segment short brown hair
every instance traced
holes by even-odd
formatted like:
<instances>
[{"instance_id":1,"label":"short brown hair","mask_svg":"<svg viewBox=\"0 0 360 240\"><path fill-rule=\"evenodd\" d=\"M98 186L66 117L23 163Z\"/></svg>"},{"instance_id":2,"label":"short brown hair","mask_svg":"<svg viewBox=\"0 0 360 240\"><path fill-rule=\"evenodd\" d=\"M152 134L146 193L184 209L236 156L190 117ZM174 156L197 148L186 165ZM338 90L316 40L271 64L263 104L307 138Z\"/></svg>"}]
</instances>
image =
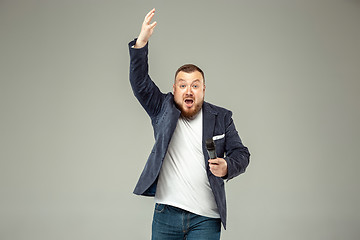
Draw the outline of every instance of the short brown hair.
<instances>
[{"instance_id":1,"label":"short brown hair","mask_svg":"<svg viewBox=\"0 0 360 240\"><path fill-rule=\"evenodd\" d=\"M178 68L178 69L175 74L175 79L176 81L176 77L178 73L182 71L187 73L191 73L197 71L201 73L203 78L204 84L205 82L204 72L197 66L193 64L186 64L182 66Z\"/></svg>"}]
</instances>

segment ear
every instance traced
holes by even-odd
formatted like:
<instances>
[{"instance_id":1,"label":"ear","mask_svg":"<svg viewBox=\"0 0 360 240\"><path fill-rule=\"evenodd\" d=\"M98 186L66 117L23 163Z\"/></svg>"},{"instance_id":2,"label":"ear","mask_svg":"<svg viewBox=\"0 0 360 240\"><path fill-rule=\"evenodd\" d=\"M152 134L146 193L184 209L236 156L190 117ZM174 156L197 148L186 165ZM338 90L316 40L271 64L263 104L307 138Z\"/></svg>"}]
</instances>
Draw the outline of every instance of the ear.
<instances>
[{"instance_id":1,"label":"ear","mask_svg":"<svg viewBox=\"0 0 360 240\"><path fill-rule=\"evenodd\" d=\"M176 87L174 82L173 87L173 94L175 94L175 87Z\"/></svg>"},{"instance_id":2,"label":"ear","mask_svg":"<svg viewBox=\"0 0 360 240\"><path fill-rule=\"evenodd\" d=\"M205 92L206 86L204 83L203 88L203 92Z\"/></svg>"}]
</instances>

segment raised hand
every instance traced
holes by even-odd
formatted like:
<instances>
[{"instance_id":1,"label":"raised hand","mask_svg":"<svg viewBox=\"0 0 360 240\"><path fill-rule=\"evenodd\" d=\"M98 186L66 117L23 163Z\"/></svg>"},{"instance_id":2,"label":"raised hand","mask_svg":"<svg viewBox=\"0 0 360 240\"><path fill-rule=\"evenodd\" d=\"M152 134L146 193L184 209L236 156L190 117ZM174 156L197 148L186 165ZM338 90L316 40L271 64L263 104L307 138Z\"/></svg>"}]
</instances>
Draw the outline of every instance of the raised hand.
<instances>
[{"instance_id":1,"label":"raised hand","mask_svg":"<svg viewBox=\"0 0 360 240\"><path fill-rule=\"evenodd\" d=\"M155 13L155 8L154 8L146 15L144 21L142 25L141 31L137 39L136 43L134 47L137 48L141 48L145 46L152 34L155 27L157 23L156 21L152 23L150 23Z\"/></svg>"}]
</instances>

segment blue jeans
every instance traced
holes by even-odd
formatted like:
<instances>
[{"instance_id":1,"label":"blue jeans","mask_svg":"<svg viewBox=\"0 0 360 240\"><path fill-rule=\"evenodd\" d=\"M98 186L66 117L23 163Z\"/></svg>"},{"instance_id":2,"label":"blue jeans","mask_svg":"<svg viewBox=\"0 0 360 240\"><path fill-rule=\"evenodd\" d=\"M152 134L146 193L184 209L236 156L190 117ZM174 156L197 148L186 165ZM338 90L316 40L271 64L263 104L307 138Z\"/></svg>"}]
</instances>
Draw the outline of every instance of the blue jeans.
<instances>
[{"instance_id":1,"label":"blue jeans","mask_svg":"<svg viewBox=\"0 0 360 240\"><path fill-rule=\"evenodd\" d=\"M179 208L163 204L156 203L154 213L152 227L152 240L182 240L184 239L189 240L193 239L200 240L220 240L221 224L220 218L211 218L198 215Z\"/></svg>"}]
</instances>

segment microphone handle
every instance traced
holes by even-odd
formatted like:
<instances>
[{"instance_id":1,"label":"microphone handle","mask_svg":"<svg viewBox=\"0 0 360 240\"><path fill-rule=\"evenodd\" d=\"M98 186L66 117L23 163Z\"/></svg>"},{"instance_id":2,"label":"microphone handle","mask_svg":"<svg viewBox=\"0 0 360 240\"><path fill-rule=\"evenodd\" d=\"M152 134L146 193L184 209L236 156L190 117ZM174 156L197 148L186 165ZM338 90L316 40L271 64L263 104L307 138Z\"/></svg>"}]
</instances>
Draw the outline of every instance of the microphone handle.
<instances>
[{"instance_id":1,"label":"microphone handle","mask_svg":"<svg viewBox=\"0 0 360 240\"><path fill-rule=\"evenodd\" d=\"M210 159L216 159L217 158L215 149L211 149L213 150L208 150L208 152Z\"/></svg>"}]
</instances>

